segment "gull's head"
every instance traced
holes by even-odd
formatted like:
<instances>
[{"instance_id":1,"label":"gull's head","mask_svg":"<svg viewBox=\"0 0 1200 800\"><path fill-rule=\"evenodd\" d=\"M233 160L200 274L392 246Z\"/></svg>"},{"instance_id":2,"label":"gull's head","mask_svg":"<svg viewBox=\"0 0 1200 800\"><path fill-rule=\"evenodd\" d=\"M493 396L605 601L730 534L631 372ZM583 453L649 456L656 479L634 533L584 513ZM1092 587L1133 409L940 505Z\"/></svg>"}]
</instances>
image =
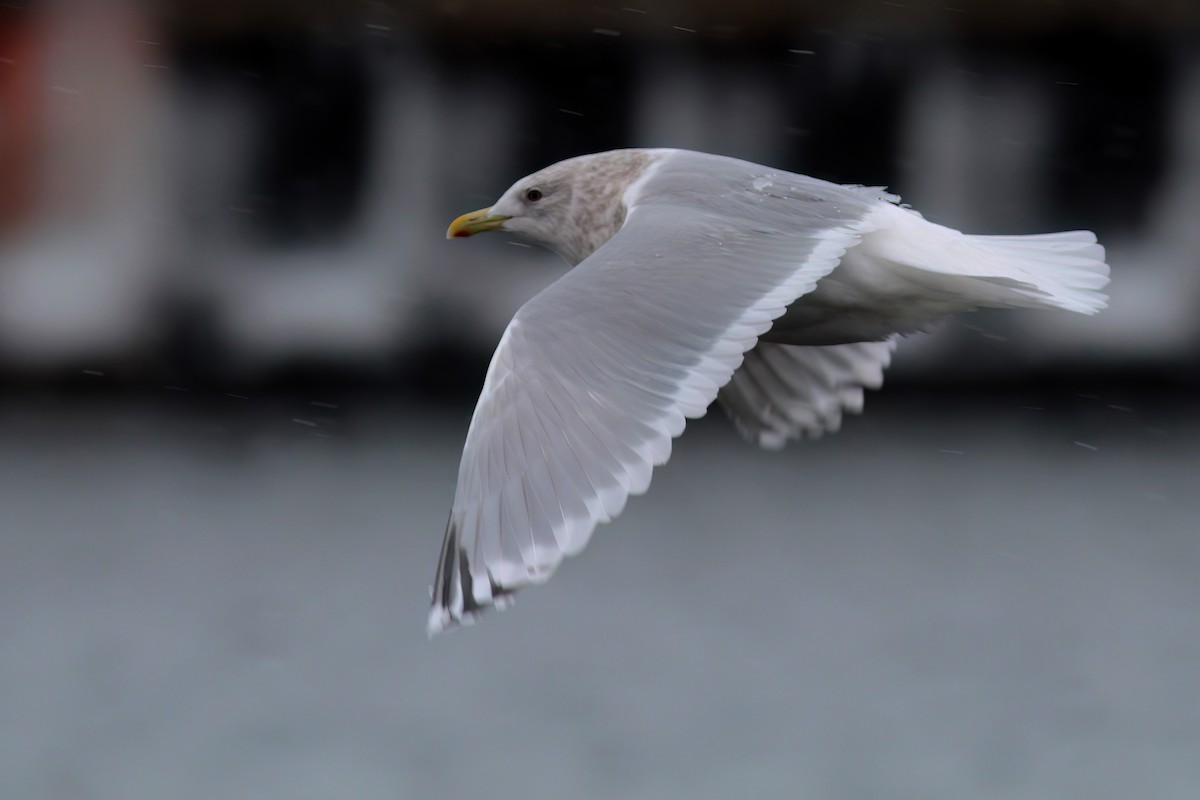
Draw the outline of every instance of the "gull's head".
<instances>
[{"instance_id":1,"label":"gull's head","mask_svg":"<svg viewBox=\"0 0 1200 800\"><path fill-rule=\"evenodd\" d=\"M573 264L579 263L620 229L626 214L626 191L641 175L654 157L651 150L620 150L574 158L558 163L518 180L492 206L457 217L447 231L447 238L465 237L492 230L501 230L558 253Z\"/></svg>"},{"instance_id":2,"label":"gull's head","mask_svg":"<svg viewBox=\"0 0 1200 800\"><path fill-rule=\"evenodd\" d=\"M447 238L465 237L492 230L503 230L526 240L553 248L554 244L566 229L574 225L573 212L574 185L569 172L548 168L521 179L508 189L495 204L488 208L462 215L451 224L447 232Z\"/></svg>"}]
</instances>

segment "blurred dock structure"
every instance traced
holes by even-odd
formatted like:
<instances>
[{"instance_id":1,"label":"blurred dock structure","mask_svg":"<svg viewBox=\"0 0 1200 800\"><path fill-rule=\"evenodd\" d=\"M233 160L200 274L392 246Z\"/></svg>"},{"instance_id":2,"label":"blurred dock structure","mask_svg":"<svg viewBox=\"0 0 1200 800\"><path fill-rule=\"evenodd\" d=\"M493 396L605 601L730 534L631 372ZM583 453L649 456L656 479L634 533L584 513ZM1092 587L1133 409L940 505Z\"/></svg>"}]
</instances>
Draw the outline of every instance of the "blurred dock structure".
<instances>
[{"instance_id":1,"label":"blurred dock structure","mask_svg":"<svg viewBox=\"0 0 1200 800\"><path fill-rule=\"evenodd\" d=\"M168 377L192 383L264 380L287 371L381 382L423 380L431 351L485 359L514 309L562 270L554 257L503 240L446 243L446 221L494 198L517 177L565 156L623 146L676 146L719 152L834 180L888 185L931 219L980 233L1092 228L1110 249L1112 308L1093 320L1046 314L974 314L908 344L896 367L900 379L1018 378L1063 370L1195 374L1200 352L1200 69L1200 38L1184 4L996 3L981 11L935 4L848 4L840 11L804 3L654 3L601 7L529 3L331 4L187 3L151 8L127 3L46 3L0 8L0 364L7 382L38 384L89 370L129 384Z\"/></svg>"}]
</instances>

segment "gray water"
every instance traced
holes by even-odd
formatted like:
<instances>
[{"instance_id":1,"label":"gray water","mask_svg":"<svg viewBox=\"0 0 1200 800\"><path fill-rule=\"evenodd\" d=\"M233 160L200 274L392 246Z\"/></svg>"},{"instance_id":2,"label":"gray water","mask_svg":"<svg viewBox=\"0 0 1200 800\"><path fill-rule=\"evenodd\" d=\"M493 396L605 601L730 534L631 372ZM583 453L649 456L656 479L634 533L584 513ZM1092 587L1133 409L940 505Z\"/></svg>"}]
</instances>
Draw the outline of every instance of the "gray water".
<instances>
[{"instance_id":1,"label":"gray water","mask_svg":"<svg viewBox=\"0 0 1200 800\"><path fill-rule=\"evenodd\" d=\"M423 630L426 601L466 424L464 415L405 408L357 413L286 408L249 423L162 411L5 412L0 447L0 796L7 798L506 798L817 797L840 798L1195 798L1200 788L1200 424L1194 416L1105 407L1078 418L999 403L937 415L874 400L872 412L835 437L770 455L742 444L721 420L704 420L682 438L652 487L544 587L522 593L515 607L466 630L427 642Z\"/></svg>"}]
</instances>

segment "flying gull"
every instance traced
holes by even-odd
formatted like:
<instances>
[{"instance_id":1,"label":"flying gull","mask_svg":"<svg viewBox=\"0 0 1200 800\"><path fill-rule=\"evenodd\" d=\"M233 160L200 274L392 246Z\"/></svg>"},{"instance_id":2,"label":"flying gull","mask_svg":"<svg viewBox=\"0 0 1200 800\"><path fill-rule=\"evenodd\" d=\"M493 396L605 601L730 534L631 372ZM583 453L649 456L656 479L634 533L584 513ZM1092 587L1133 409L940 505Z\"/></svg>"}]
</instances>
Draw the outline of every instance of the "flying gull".
<instances>
[{"instance_id":1,"label":"flying gull","mask_svg":"<svg viewBox=\"0 0 1200 800\"><path fill-rule=\"evenodd\" d=\"M434 584L429 634L475 619L490 605L502 606L519 587L546 582L564 557L580 553L597 525L620 514L629 496L647 491L653 467L667 462L673 440L716 399L746 438L768 449L838 429L843 414L861 411L864 388L879 388L898 335L922 330L941 317L981 307L1056 308L1090 315L1106 307L1104 249L1088 231L1012 236L972 236L928 221L881 189L842 185L726 157L674 149L628 149L576 157L518 180L492 207L456 218L447 231L449 239L497 229L555 251L574 267L518 310L495 351L468 432Z\"/></svg>"}]
</instances>

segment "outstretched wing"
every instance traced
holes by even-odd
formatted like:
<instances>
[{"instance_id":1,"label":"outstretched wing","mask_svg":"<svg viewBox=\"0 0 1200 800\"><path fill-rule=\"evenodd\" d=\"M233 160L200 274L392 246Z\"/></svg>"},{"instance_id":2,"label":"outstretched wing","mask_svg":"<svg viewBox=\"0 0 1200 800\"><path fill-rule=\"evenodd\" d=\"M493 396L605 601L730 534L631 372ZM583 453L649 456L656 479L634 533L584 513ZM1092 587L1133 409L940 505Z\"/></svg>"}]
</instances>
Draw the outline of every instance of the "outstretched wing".
<instances>
[{"instance_id":1,"label":"outstretched wing","mask_svg":"<svg viewBox=\"0 0 1200 800\"><path fill-rule=\"evenodd\" d=\"M429 634L472 619L522 586L546 581L562 559L583 549L596 525L620 514L628 497L647 490L653 467L665 462L688 417L701 417L759 337L793 300L809 291L872 226L879 195L722 158L682 152L665 158L628 203L624 227L595 253L522 307L506 330L491 363L467 436L455 496L433 589Z\"/></svg>"},{"instance_id":2,"label":"outstretched wing","mask_svg":"<svg viewBox=\"0 0 1200 800\"><path fill-rule=\"evenodd\" d=\"M843 413L860 413L863 406L865 389L878 389L883 383L883 371L889 364L897 341L895 337L882 342L865 342L823 346L799 346L762 341L746 355L742 364L718 394L718 400L745 438L767 449L781 448L789 439L814 438L839 429Z\"/></svg>"}]
</instances>

